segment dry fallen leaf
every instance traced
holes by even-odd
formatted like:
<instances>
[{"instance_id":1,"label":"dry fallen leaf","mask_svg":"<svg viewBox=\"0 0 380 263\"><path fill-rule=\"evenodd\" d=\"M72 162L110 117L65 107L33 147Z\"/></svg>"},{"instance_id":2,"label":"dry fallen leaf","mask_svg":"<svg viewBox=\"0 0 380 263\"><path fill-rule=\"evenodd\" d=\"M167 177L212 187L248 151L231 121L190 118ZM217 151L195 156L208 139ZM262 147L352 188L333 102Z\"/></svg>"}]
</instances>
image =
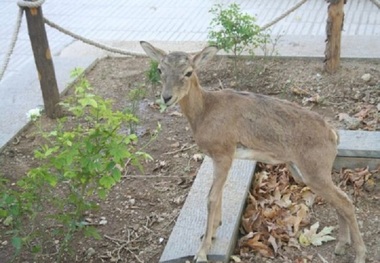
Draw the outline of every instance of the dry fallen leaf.
<instances>
[{"instance_id":1,"label":"dry fallen leaf","mask_svg":"<svg viewBox=\"0 0 380 263\"><path fill-rule=\"evenodd\" d=\"M179 148L180 147L180 143L178 141L170 145L170 147L175 148Z\"/></svg>"},{"instance_id":2,"label":"dry fallen leaf","mask_svg":"<svg viewBox=\"0 0 380 263\"><path fill-rule=\"evenodd\" d=\"M293 86L293 87L290 88L291 92L294 94L301 96L305 95L309 95L311 94L307 91L301 88Z\"/></svg>"},{"instance_id":3,"label":"dry fallen leaf","mask_svg":"<svg viewBox=\"0 0 380 263\"><path fill-rule=\"evenodd\" d=\"M297 212L296 220L294 224L294 233L298 233L299 229L300 226L302 221L307 217L309 210L306 205L302 204L301 203L300 208Z\"/></svg>"},{"instance_id":4,"label":"dry fallen leaf","mask_svg":"<svg viewBox=\"0 0 380 263\"><path fill-rule=\"evenodd\" d=\"M194 161L198 162L203 161L204 157L204 155L199 153L195 154L194 154L192 158Z\"/></svg>"},{"instance_id":5,"label":"dry fallen leaf","mask_svg":"<svg viewBox=\"0 0 380 263\"><path fill-rule=\"evenodd\" d=\"M240 257L233 255L230 257L234 262L238 263L242 262L240 258Z\"/></svg>"},{"instance_id":6,"label":"dry fallen leaf","mask_svg":"<svg viewBox=\"0 0 380 263\"><path fill-rule=\"evenodd\" d=\"M255 251L266 257L273 258L274 256L274 254L272 250L269 246L265 244L261 241L260 240L261 235L259 233L255 233L257 234L251 239L247 240L247 241L245 244L251 248Z\"/></svg>"},{"instance_id":7,"label":"dry fallen leaf","mask_svg":"<svg viewBox=\"0 0 380 263\"><path fill-rule=\"evenodd\" d=\"M174 112L171 112L167 115L172 116L182 117L183 116L182 113L181 113L177 111L172 111Z\"/></svg>"},{"instance_id":8,"label":"dry fallen leaf","mask_svg":"<svg viewBox=\"0 0 380 263\"><path fill-rule=\"evenodd\" d=\"M319 222L317 222L311 226L309 230L305 228L303 233L300 234L299 239L300 244L304 246L309 246L310 244L316 246L320 246L324 242L335 240L335 238L329 235L331 234L331 233L334 229L334 227L324 227L321 231L317 233L317 231L319 227Z\"/></svg>"},{"instance_id":9,"label":"dry fallen leaf","mask_svg":"<svg viewBox=\"0 0 380 263\"><path fill-rule=\"evenodd\" d=\"M317 104L322 102L324 98L320 96L317 94L316 94L312 96L307 98L303 98L302 103L303 105L307 105L309 103L313 103Z\"/></svg>"},{"instance_id":10,"label":"dry fallen leaf","mask_svg":"<svg viewBox=\"0 0 380 263\"><path fill-rule=\"evenodd\" d=\"M306 205L311 208L314 204L316 196L311 190L309 187L304 187L301 191L301 193L302 197L305 202Z\"/></svg>"}]
</instances>

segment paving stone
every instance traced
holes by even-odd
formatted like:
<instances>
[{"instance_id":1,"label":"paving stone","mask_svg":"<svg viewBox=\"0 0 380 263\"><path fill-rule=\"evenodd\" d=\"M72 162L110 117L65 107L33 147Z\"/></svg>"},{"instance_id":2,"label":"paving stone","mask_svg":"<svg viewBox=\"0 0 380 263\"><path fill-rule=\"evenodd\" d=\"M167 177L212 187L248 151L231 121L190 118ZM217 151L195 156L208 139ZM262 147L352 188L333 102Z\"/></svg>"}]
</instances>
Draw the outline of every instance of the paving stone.
<instances>
[{"instance_id":1,"label":"paving stone","mask_svg":"<svg viewBox=\"0 0 380 263\"><path fill-rule=\"evenodd\" d=\"M2 111L0 127L0 150L4 147L7 142L11 140L15 135L27 125L28 121L26 114L29 110L37 107L43 105L43 101L40 89L40 85L36 77L37 73L33 59L28 61L24 66L21 73L13 73L16 75L7 78L0 83L0 97L2 101L1 105ZM67 85L70 81L70 73L75 67L88 68L96 59L95 57L75 58L67 58L53 57L54 65L56 72L56 76L59 90L62 92L66 89Z\"/></svg>"}]
</instances>

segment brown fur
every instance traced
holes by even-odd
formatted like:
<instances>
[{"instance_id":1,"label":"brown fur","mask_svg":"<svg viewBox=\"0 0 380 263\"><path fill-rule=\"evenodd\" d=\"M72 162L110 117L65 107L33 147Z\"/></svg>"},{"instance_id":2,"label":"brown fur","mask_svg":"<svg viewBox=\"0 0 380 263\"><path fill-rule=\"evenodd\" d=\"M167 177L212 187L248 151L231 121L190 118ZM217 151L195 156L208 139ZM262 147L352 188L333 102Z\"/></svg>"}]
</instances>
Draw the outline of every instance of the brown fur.
<instances>
[{"instance_id":1,"label":"brown fur","mask_svg":"<svg viewBox=\"0 0 380 263\"><path fill-rule=\"evenodd\" d=\"M177 52L168 54L146 42L141 42L142 47L151 58L159 61L162 73L163 90L162 95L168 106L178 103L189 122L196 142L201 149L213 159L214 177L207 203L208 210L206 231L198 252L195 256L196 262L207 262L207 253L211 245L213 236L217 228L221 223L221 204L223 187L234 158L252 159L272 164L286 163L297 181L306 184L317 194L321 196L337 210L339 224L339 236L335 251L336 254L344 254L346 245L352 242L356 253L355 263L364 263L366 250L359 231L352 203L345 193L334 185L331 178L331 171L336 154L339 137L336 131L331 127L317 114L285 101L266 96L245 92L240 92L231 90L209 91L201 89L195 70L209 60L218 50L213 47L208 47L191 58L187 53Z\"/></svg>"}]
</instances>

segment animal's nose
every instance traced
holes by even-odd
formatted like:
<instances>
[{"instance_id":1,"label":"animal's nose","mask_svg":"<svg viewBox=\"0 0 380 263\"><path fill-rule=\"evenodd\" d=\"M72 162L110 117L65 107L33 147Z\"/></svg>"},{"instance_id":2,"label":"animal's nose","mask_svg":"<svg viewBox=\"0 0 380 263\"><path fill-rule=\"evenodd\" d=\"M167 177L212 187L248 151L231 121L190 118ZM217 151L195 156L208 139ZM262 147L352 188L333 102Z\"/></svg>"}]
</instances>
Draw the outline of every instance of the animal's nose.
<instances>
[{"instance_id":1,"label":"animal's nose","mask_svg":"<svg viewBox=\"0 0 380 263\"><path fill-rule=\"evenodd\" d=\"M172 96L167 96L169 97L163 97L164 103L166 104L171 100Z\"/></svg>"}]
</instances>

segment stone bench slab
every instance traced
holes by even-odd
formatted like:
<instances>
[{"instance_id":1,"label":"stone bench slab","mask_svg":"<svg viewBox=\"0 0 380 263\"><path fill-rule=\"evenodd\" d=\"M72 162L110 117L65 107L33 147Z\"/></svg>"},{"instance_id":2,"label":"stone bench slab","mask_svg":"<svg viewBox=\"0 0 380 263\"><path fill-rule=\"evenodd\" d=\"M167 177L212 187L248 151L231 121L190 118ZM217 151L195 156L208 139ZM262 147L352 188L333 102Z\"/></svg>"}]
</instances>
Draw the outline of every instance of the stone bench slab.
<instances>
[{"instance_id":1,"label":"stone bench slab","mask_svg":"<svg viewBox=\"0 0 380 263\"><path fill-rule=\"evenodd\" d=\"M212 177L213 168L211 159L206 157L200 169L187 198L167 243L164 251L160 259L161 263L182 263L188 260L192 260L200 245L200 238L203 234L205 229L207 212L206 208L207 204L207 197L212 181ZM235 160L225 185L223 197L223 213L222 218L223 222L217 231L216 236L208 256L209 261L229 262L229 256L232 252L235 246L238 228L240 224L241 214L244 208L247 194L250 188L256 165L254 161Z\"/></svg>"},{"instance_id":2,"label":"stone bench slab","mask_svg":"<svg viewBox=\"0 0 380 263\"><path fill-rule=\"evenodd\" d=\"M334 169L348 168L369 167L369 169L377 169L380 165L380 132L366 131L355 131L339 130L340 139L340 143L338 146L338 154L334 164Z\"/></svg>"},{"instance_id":3,"label":"stone bench slab","mask_svg":"<svg viewBox=\"0 0 380 263\"><path fill-rule=\"evenodd\" d=\"M191 261L198 249L200 244L200 238L204 231L206 220L206 211L207 197L212 181L212 162L210 158L206 157L199 171L179 216L160 260L163 263L175 263ZM214 261L228 262L231 254L235 246L241 215L244 208L247 193L250 188L256 165L253 161L235 160L232 167L224 189L223 202L223 224L218 230L209 254L209 260ZM364 167L369 166L371 170L377 168L380 164L380 132L354 131L348 131L340 130L340 143L338 147L338 154L333 167L337 169L344 168L351 168Z\"/></svg>"}]
</instances>

